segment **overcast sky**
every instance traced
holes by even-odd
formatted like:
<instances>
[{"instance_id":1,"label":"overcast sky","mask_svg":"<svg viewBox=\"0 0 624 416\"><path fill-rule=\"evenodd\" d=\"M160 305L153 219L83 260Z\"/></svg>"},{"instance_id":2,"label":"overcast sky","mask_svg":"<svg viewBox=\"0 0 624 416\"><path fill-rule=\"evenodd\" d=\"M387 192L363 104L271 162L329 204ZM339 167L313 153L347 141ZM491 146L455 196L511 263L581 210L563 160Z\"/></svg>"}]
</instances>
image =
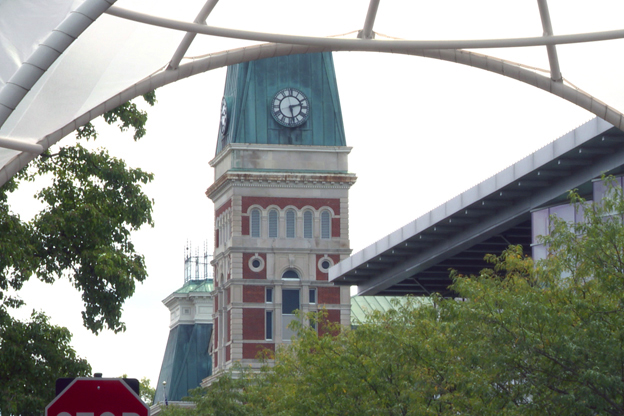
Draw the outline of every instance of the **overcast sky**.
<instances>
[{"instance_id":1,"label":"overcast sky","mask_svg":"<svg viewBox=\"0 0 624 416\"><path fill-rule=\"evenodd\" d=\"M348 146L353 147L348 166L359 178L350 191L350 226L351 248L356 252L594 117L590 113L536 88L484 71L446 62L388 54L338 52L334 57ZM74 334L73 344L81 357L87 358L94 370L112 378L126 372L130 377L157 379L169 330L169 312L160 301L183 284L183 253L187 239L199 247L207 240L212 248L213 204L204 194L214 177L208 164L214 155L226 69L219 69L158 89L156 106L149 110L148 135L137 144L128 135L99 124L100 133L99 145L126 159L129 165L156 173L155 181L144 189L155 201L154 210L155 228L144 228L133 236L138 251L145 255L150 277L124 306L123 320L128 324L126 333L116 335L106 332L96 337L82 327L80 294L64 280L51 286L32 281L20 293L28 303L17 315L28 316L33 308L47 312L55 325L67 326ZM483 38L542 35L536 3L519 2L447 0L406 11L398 10L405 1L381 1L376 30L387 35L417 39ZM559 47L563 76L617 109L624 110L624 88L621 58L622 40L592 45ZM615 1L587 1L550 0L555 32L560 34L621 28L622 5ZM547 69L545 48L527 48L510 51L479 51ZM24 188L16 198L16 210L26 218L37 208ZM297 18L275 32L294 30L312 2L293 2ZM347 3L357 5L354 21L363 22L367 1L340 1L340 8L325 13L345 12ZM222 20L221 26L269 30L244 18ZM343 33L362 27L349 23L343 27L314 27L314 31L329 35ZM242 2L223 0L214 11L228 17L226 5ZM246 2L250 7L275 2ZM246 17L257 12L249 9Z\"/></svg>"}]
</instances>

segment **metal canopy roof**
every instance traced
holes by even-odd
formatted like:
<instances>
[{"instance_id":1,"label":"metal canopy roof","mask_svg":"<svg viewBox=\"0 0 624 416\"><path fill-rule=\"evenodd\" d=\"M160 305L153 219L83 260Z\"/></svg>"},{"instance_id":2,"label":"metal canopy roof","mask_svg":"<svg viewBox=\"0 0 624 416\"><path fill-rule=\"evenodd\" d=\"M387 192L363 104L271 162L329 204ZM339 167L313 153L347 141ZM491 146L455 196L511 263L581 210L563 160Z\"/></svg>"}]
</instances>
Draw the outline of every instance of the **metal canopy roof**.
<instances>
[{"instance_id":1,"label":"metal canopy roof","mask_svg":"<svg viewBox=\"0 0 624 416\"><path fill-rule=\"evenodd\" d=\"M220 67L268 57L322 51L361 51L413 55L454 62L506 76L550 92L587 110L620 128L624 128L624 116L612 106L624 108L623 100L613 86L620 79L613 79L610 87L597 91L601 101L562 78L562 73L570 74L589 59L596 62L588 80L573 80L578 85L592 85L591 78L620 65L618 51L624 37L621 25L622 3L615 0L601 0L597 2L541 0L536 2L484 0L433 2L383 2L376 0L320 0L297 3L287 0L275 0L270 3L247 0L189 0L182 2L159 0L61 0L50 2L0 0L0 185L39 154L85 123L127 101L161 86ZM546 51L537 68L535 62L523 62L523 49L536 46ZM421 17L439 23L427 33L420 32L418 21ZM601 51L607 39L610 46L590 58L587 48L576 49L583 44L591 44L592 50ZM474 52L482 49L493 50L504 58Z\"/></svg>"},{"instance_id":2,"label":"metal canopy roof","mask_svg":"<svg viewBox=\"0 0 624 416\"><path fill-rule=\"evenodd\" d=\"M576 188L591 199L591 180L605 173L617 174L624 171L624 133L601 119L593 119L492 177L334 266L329 272L330 280L339 285L358 285L357 295L426 295L436 292L449 296L449 269L454 269L463 274L474 274L488 265L482 260L486 254L500 254L509 244L523 244L526 253L530 253L531 235L530 211L566 201L569 190Z\"/></svg>"}]
</instances>

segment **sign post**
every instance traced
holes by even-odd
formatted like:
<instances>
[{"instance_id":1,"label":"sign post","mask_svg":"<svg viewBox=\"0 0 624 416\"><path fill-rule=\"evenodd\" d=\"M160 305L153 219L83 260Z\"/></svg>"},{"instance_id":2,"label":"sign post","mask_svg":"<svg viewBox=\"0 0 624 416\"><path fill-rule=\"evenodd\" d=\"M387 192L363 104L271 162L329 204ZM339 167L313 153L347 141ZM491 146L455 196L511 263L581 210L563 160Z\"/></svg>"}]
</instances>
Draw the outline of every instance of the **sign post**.
<instances>
[{"instance_id":1,"label":"sign post","mask_svg":"<svg viewBox=\"0 0 624 416\"><path fill-rule=\"evenodd\" d=\"M45 408L45 416L149 416L149 408L129 386L122 379L92 378L76 378Z\"/></svg>"}]
</instances>

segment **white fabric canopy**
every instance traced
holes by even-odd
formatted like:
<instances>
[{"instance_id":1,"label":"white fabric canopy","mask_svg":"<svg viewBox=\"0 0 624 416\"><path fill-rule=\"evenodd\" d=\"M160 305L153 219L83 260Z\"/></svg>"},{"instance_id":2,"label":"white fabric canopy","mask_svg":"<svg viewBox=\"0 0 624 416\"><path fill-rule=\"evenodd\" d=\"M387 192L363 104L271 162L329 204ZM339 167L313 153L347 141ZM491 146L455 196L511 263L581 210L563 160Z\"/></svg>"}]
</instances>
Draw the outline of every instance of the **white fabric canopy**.
<instances>
[{"instance_id":1,"label":"white fabric canopy","mask_svg":"<svg viewBox=\"0 0 624 416\"><path fill-rule=\"evenodd\" d=\"M81 125L124 102L159 87L189 76L227 65L271 56L325 50L383 52L423 56L460 63L504 75L556 94L623 128L624 90L620 52L624 45L623 2L616 0L558 0L530 2L515 0L453 0L434 2L389 2L350 0L318 0L313 2L232 0L141 1L127 0L0 0L0 185L40 153ZM435 29L422 34L418 25L425 19L438 22Z\"/></svg>"}]
</instances>

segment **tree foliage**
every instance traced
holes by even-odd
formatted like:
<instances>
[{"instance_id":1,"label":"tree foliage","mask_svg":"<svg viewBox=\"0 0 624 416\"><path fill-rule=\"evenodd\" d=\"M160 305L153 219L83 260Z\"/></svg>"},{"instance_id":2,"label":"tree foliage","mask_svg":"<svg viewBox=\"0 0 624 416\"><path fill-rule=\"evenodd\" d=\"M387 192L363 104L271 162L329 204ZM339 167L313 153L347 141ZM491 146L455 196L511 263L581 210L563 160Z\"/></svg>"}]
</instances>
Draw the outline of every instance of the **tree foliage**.
<instances>
[{"instance_id":1,"label":"tree foliage","mask_svg":"<svg viewBox=\"0 0 624 416\"><path fill-rule=\"evenodd\" d=\"M140 397L148 406L152 406L155 393L156 389L151 386L151 381L147 377L143 377L140 381Z\"/></svg>"},{"instance_id":2,"label":"tree foliage","mask_svg":"<svg viewBox=\"0 0 624 416\"><path fill-rule=\"evenodd\" d=\"M155 394L155 388L151 386L151 381L147 377L143 377L139 382L139 396L143 402L149 406L153 405L153 401ZM123 374L120 378L128 378L128 374Z\"/></svg>"},{"instance_id":3,"label":"tree foliage","mask_svg":"<svg viewBox=\"0 0 624 416\"><path fill-rule=\"evenodd\" d=\"M445 299L433 296L430 303L410 301L388 312L370 314L368 321L354 330L344 329L336 336L318 336L315 330L300 325L297 339L290 346L277 350L273 363L258 374L242 368L226 374L207 389L194 392L195 410L167 410L171 413L211 415L495 415L623 415L624 411L624 228L622 221L624 202L621 190L614 188L612 198L595 205L586 203L573 193L574 203L585 212L585 223L569 224L554 218L551 235L543 239L551 253L548 258L534 263L518 246L509 247L504 253L486 257L492 266L475 277L454 273L453 289L461 298Z\"/></svg>"},{"instance_id":4,"label":"tree foliage","mask_svg":"<svg viewBox=\"0 0 624 416\"><path fill-rule=\"evenodd\" d=\"M29 321L25 322L14 320L5 315L0 318L0 415L41 415L45 406L55 397L55 382L58 377L90 376L92 367L83 359L78 358L70 343L72 336L66 328L51 325L46 314L33 312Z\"/></svg>"},{"instance_id":5,"label":"tree foliage","mask_svg":"<svg viewBox=\"0 0 624 416\"><path fill-rule=\"evenodd\" d=\"M55 380L60 377L89 376L92 370L85 360L77 357L70 345L71 335L66 328L51 325L46 314L34 312L29 321L23 322L13 318L10 311L23 305L18 292L32 276L50 284L60 278L67 278L82 294L85 309L82 313L84 325L95 334L106 328L117 332L126 329L121 319L122 305L135 291L135 282L142 282L147 276L143 255L137 253L131 240L131 232L145 225L152 225L152 200L143 193L142 186L152 181L152 174L127 166L124 161L111 156L103 149L91 150L83 142L96 139L97 133L90 123L77 131L77 145L56 148L43 154L0 188L0 415L39 415L54 396ZM20 184L26 181L38 181L42 177L45 185L35 196L44 206L32 220L25 221L12 211L8 197L10 193L18 191ZM135 141L145 135L146 113L138 109L135 103L129 102L105 114L103 119L110 124L117 124L122 131L133 128ZM149 104L154 105L155 97L153 92L143 97Z\"/></svg>"},{"instance_id":6,"label":"tree foliage","mask_svg":"<svg viewBox=\"0 0 624 416\"><path fill-rule=\"evenodd\" d=\"M154 179L152 174L127 166L123 160L111 156L104 149L90 150L79 142L75 146L59 147L54 153L46 152L0 189L0 301L0 314L8 307L18 307L21 303L18 297L9 295L9 289L19 291L24 283L33 276L49 284L62 277L67 277L82 294L85 309L82 313L85 326L95 333L107 328L117 332L125 328L121 318L122 303L134 293L135 281L142 282L147 275L143 256L136 252L131 239L131 232L145 225L152 225L152 200L142 192L142 186ZM51 182L37 193L36 197L44 207L31 221L22 221L18 214L13 213L8 203L8 194L16 191L21 181L34 181L43 176ZM146 114L138 109L134 103L127 103L104 115L108 123L119 123L120 130L135 129L135 140L145 135ZM80 130L78 136L88 140L96 139L97 133L88 125ZM145 99L153 105L155 97L151 92Z\"/></svg>"}]
</instances>

